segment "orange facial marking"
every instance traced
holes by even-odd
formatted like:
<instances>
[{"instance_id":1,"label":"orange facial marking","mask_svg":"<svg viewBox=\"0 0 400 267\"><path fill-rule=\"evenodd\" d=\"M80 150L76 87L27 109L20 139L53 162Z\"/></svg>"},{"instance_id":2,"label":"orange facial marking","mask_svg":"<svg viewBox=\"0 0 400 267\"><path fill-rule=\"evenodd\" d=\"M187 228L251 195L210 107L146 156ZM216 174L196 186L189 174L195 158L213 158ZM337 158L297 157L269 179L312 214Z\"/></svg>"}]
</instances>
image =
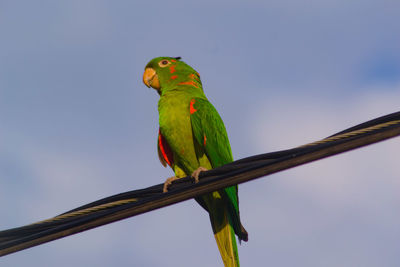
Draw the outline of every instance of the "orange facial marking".
<instances>
[{"instance_id":1,"label":"orange facial marking","mask_svg":"<svg viewBox=\"0 0 400 267\"><path fill-rule=\"evenodd\" d=\"M175 65L171 65L170 69L170 73L174 73L176 71L175 68L176 66Z\"/></svg>"},{"instance_id":2,"label":"orange facial marking","mask_svg":"<svg viewBox=\"0 0 400 267\"><path fill-rule=\"evenodd\" d=\"M193 74L189 74L189 78L194 79L195 78L195 74L191 73Z\"/></svg>"},{"instance_id":3,"label":"orange facial marking","mask_svg":"<svg viewBox=\"0 0 400 267\"><path fill-rule=\"evenodd\" d=\"M203 143L205 147L206 145L206 143L207 139L205 133L204 135L204 142Z\"/></svg>"},{"instance_id":4,"label":"orange facial marking","mask_svg":"<svg viewBox=\"0 0 400 267\"><path fill-rule=\"evenodd\" d=\"M175 63L176 61L177 60L171 59L170 61Z\"/></svg>"},{"instance_id":5,"label":"orange facial marking","mask_svg":"<svg viewBox=\"0 0 400 267\"><path fill-rule=\"evenodd\" d=\"M174 75L169 78L173 80L175 79L179 76L176 75Z\"/></svg>"},{"instance_id":6,"label":"orange facial marking","mask_svg":"<svg viewBox=\"0 0 400 267\"><path fill-rule=\"evenodd\" d=\"M196 112L197 111L194 107L193 104L194 106L195 100L196 99L192 99L190 103L190 114L192 114Z\"/></svg>"},{"instance_id":7,"label":"orange facial marking","mask_svg":"<svg viewBox=\"0 0 400 267\"><path fill-rule=\"evenodd\" d=\"M188 81L186 82L181 82L177 84L180 85L190 85L195 87L198 88L198 85L193 81Z\"/></svg>"}]
</instances>

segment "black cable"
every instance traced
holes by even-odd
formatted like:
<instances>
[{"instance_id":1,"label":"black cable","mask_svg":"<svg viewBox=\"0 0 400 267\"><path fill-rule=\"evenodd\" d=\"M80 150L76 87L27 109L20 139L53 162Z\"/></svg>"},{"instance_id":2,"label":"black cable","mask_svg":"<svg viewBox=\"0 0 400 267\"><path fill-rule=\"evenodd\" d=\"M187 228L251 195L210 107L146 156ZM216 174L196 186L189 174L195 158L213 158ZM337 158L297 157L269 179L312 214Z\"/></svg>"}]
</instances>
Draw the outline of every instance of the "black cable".
<instances>
[{"instance_id":1,"label":"black cable","mask_svg":"<svg viewBox=\"0 0 400 267\"><path fill-rule=\"evenodd\" d=\"M229 186L240 183L319 159L400 135L400 112L396 112L355 126L340 132L320 141L291 149L257 155L238 160L218 168L201 173L199 183L193 185L193 179L188 177L177 180L169 188L167 193L162 193L163 183L143 189L135 190L104 198L69 211L47 220L26 226L0 231L0 257L14 252L109 223L130 217L172 204Z\"/></svg>"}]
</instances>

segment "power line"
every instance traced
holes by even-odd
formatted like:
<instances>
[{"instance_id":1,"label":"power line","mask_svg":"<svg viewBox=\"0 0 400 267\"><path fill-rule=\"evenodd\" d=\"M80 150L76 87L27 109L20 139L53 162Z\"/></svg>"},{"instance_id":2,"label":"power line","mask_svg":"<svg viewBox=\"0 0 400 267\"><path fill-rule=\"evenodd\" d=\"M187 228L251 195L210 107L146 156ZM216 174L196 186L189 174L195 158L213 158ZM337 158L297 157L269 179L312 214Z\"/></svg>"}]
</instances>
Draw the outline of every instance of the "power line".
<instances>
[{"instance_id":1,"label":"power line","mask_svg":"<svg viewBox=\"0 0 400 267\"><path fill-rule=\"evenodd\" d=\"M26 226L0 231L0 256L2 256L57 239L147 212L173 204L233 185L242 183L290 168L344 152L394 137L400 135L400 111L352 127L322 140L291 149L258 155L242 159L200 174L200 181L195 185L190 177L179 179L170 186L167 193L162 192L163 184L156 185L148 188L126 192L105 198L88 204L49 219Z\"/></svg>"}]
</instances>

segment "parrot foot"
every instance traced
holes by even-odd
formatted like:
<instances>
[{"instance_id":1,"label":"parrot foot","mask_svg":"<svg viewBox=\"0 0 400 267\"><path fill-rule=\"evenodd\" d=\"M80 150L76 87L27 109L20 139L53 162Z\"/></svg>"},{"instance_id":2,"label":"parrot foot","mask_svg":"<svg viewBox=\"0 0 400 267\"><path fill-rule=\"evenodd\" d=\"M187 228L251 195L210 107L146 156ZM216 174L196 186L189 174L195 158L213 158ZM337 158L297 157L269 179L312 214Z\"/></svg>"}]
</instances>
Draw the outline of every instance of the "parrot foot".
<instances>
[{"instance_id":1,"label":"parrot foot","mask_svg":"<svg viewBox=\"0 0 400 267\"><path fill-rule=\"evenodd\" d=\"M170 186L174 180L180 179L175 176L167 178L165 182L164 181L163 192L164 193L168 191L169 184Z\"/></svg>"},{"instance_id":2,"label":"parrot foot","mask_svg":"<svg viewBox=\"0 0 400 267\"><path fill-rule=\"evenodd\" d=\"M191 177L194 178L196 184L197 183L199 182L199 176L202 171L207 171L209 170L205 168L200 166L199 168L192 173Z\"/></svg>"}]
</instances>

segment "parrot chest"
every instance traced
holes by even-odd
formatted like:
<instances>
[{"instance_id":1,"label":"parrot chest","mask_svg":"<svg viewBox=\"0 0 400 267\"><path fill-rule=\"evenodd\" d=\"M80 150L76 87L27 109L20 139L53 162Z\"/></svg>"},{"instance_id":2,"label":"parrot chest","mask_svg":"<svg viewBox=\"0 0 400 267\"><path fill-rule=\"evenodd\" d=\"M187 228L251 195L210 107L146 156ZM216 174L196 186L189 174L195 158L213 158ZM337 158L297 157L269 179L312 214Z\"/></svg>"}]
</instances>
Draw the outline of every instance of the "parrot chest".
<instances>
[{"instance_id":1,"label":"parrot chest","mask_svg":"<svg viewBox=\"0 0 400 267\"><path fill-rule=\"evenodd\" d=\"M182 168L186 174L189 174L199 167L199 165L194 146L191 122L189 108L191 97L183 94L178 94L171 96L162 96L159 101L158 105L159 115L159 122L160 130L165 139L172 150L175 164Z\"/></svg>"}]
</instances>

